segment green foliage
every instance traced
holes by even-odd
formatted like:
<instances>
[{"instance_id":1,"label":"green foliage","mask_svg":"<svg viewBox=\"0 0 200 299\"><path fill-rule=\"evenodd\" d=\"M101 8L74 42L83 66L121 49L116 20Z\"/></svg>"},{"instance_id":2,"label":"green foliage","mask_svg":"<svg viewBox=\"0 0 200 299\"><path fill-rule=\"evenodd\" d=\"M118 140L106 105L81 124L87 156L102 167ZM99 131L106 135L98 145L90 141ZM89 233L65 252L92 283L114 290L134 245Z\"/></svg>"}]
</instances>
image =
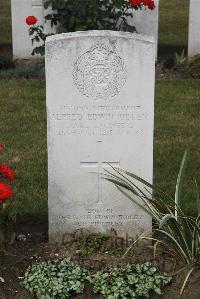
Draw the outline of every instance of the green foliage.
<instances>
[{"instance_id":1,"label":"green foliage","mask_svg":"<svg viewBox=\"0 0 200 299\"><path fill-rule=\"evenodd\" d=\"M135 31L135 28L129 25L126 19L128 16L132 17L130 2L129 0L85 0L86 1L78 0L77 1L71 0L45 0L44 5L46 10L49 6L53 9L53 13L46 16L46 20L50 20L52 25L56 25L59 24L59 32L69 32L91 30L99 30L104 29L108 30Z\"/></svg>"},{"instance_id":2,"label":"green foliage","mask_svg":"<svg viewBox=\"0 0 200 299\"><path fill-rule=\"evenodd\" d=\"M175 63L177 66L181 66L185 64L187 61L187 59L185 55L185 50L183 49L181 53L175 53Z\"/></svg>"},{"instance_id":3,"label":"green foliage","mask_svg":"<svg viewBox=\"0 0 200 299\"><path fill-rule=\"evenodd\" d=\"M66 257L65 259L50 261L39 263L29 267L26 272L24 277L23 284L27 290L28 290L39 299L61 299L69 298L73 295L82 293L84 288L84 283L87 279L92 284L94 292L102 294L106 299L135 298L144 297L149 298L151 292L153 291L161 295L161 288L168 284L171 280L171 278L165 274L160 274L155 266L149 262L143 263L145 264L128 265L122 268L114 268L110 267L95 274L91 274L86 270Z\"/></svg>"},{"instance_id":4,"label":"green foliage","mask_svg":"<svg viewBox=\"0 0 200 299\"><path fill-rule=\"evenodd\" d=\"M111 236L105 234L99 233L95 233L97 234L89 234L87 237L85 234L81 234L78 239L77 243L78 247L78 251L81 256L86 256L90 254L99 252L104 253L112 254L116 255L124 253L123 252L123 246L121 246L117 243L115 238Z\"/></svg>"},{"instance_id":5,"label":"green foliage","mask_svg":"<svg viewBox=\"0 0 200 299\"><path fill-rule=\"evenodd\" d=\"M88 274L87 270L83 268L69 259L70 258L66 258L62 260L58 260L43 262L29 267L26 272L24 277L23 284L27 290L28 290L38 298L41 299L53 299L51 298L62 299L69 298L73 294L79 294L83 292L84 286L84 282Z\"/></svg>"},{"instance_id":6,"label":"green foliage","mask_svg":"<svg viewBox=\"0 0 200 299\"><path fill-rule=\"evenodd\" d=\"M46 34L44 33L44 29L42 25L38 26L33 26L29 28L29 35L31 38L32 46L34 43L38 43L42 44L38 46L33 49L32 54L32 55L41 54L39 55L44 56L45 52L45 41L47 37L53 35L51 34Z\"/></svg>"},{"instance_id":7,"label":"green foliage","mask_svg":"<svg viewBox=\"0 0 200 299\"><path fill-rule=\"evenodd\" d=\"M142 264L132 265L128 265L123 268L108 268L93 275L89 276L89 281L94 285L93 289L95 293L99 293L107 299L113 299L138 298L142 297L149 298L152 291L160 295L161 293L161 288L166 285L171 281L171 277L170 277L165 274L160 274L155 266L149 262Z\"/></svg>"},{"instance_id":8,"label":"green foliage","mask_svg":"<svg viewBox=\"0 0 200 299\"><path fill-rule=\"evenodd\" d=\"M70 0L44 0L44 8L46 9L50 7L52 9L52 13L47 15L44 19L48 22L51 22L51 26L57 26L57 33L62 33L79 31L94 30L104 30L127 31L132 32L136 31L135 27L130 25L127 20L128 17L133 17L133 10L142 8L140 4L138 7L131 7L129 0L109 0L111 1L103 0L76 0L78 1ZM45 44L46 37L53 34L44 34L44 30L43 26L33 26L29 28L29 34L33 43L43 43L37 47L33 49L32 55L39 54L43 56L45 53Z\"/></svg>"},{"instance_id":9,"label":"green foliage","mask_svg":"<svg viewBox=\"0 0 200 299\"><path fill-rule=\"evenodd\" d=\"M200 54L195 55L189 62L189 66L188 64L189 70L189 71L192 77L196 79L200 79Z\"/></svg>"},{"instance_id":10,"label":"green foliage","mask_svg":"<svg viewBox=\"0 0 200 299\"><path fill-rule=\"evenodd\" d=\"M190 266L196 266L200 267L200 214L196 217L186 216L182 210L183 182L186 169L186 165L188 158L187 152L185 152L180 168L176 184L175 199L139 177L130 172L121 169L113 168L117 174L116 175L109 172L105 179L115 184L120 191L128 198L144 210L154 219L158 226L157 232L158 232L165 237L171 242L165 244L169 247L172 243L174 253L184 262ZM200 203L198 187L195 180L197 204L196 209L200 212ZM138 187L137 182L143 185L143 187ZM153 199L150 191L148 190L153 190Z\"/></svg>"},{"instance_id":11,"label":"green foliage","mask_svg":"<svg viewBox=\"0 0 200 299\"><path fill-rule=\"evenodd\" d=\"M13 198L12 200L8 200L10 201L5 203L7 204L6 208L2 209L0 206L0 225L4 224L15 223L16 219L17 216L20 215L20 210L18 208L16 203L13 203Z\"/></svg>"}]
</instances>

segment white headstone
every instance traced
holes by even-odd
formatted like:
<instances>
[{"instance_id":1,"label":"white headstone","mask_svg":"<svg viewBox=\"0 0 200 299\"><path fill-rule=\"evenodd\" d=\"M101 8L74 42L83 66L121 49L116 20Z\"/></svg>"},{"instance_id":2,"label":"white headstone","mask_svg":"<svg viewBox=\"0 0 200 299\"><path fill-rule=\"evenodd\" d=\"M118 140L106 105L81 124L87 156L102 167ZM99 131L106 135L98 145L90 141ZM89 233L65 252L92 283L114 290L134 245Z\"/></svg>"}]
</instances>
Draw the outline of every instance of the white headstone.
<instances>
[{"instance_id":1,"label":"white headstone","mask_svg":"<svg viewBox=\"0 0 200 299\"><path fill-rule=\"evenodd\" d=\"M94 232L109 232L113 228L120 237L135 237L145 231L151 231L151 218L121 194L112 184L102 179L101 175L105 168L110 170L109 164L131 170L150 182L152 181L153 167L153 142L154 108L155 46L153 39L136 34L107 31L88 31L56 35L47 39L46 50L47 109L48 113L48 138L49 232L50 242L60 242L69 234L78 229L84 228Z\"/></svg>"},{"instance_id":2,"label":"white headstone","mask_svg":"<svg viewBox=\"0 0 200 299\"><path fill-rule=\"evenodd\" d=\"M35 58L38 56L33 56L31 55L33 48L39 45L39 44L32 45L31 39L28 32L29 27L26 23L26 18L29 16L35 16L38 20L37 25L43 25L46 33L55 32L55 28L51 28L50 22L45 23L44 19L45 15L49 13L49 10L45 11L43 7L43 0L11 0L12 22L12 33L13 55L13 59L26 59Z\"/></svg>"},{"instance_id":3,"label":"white headstone","mask_svg":"<svg viewBox=\"0 0 200 299\"><path fill-rule=\"evenodd\" d=\"M200 0L190 0L190 4L189 23L189 32L188 51L188 55L189 57L193 57L195 55L200 53Z\"/></svg>"},{"instance_id":4,"label":"white headstone","mask_svg":"<svg viewBox=\"0 0 200 299\"><path fill-rule=\"evenodd\" d=\"M129 22L130 24L135 26L138 33L153 37L155 41L156 45L156 49L155 54L156 54L156 58L157 60L158 42L158 34L159 14L159 0L155 0L155 9L153 10L144 7L140 10L133 11L133 18L129 18Z\"/></svg>"}]
</instances>

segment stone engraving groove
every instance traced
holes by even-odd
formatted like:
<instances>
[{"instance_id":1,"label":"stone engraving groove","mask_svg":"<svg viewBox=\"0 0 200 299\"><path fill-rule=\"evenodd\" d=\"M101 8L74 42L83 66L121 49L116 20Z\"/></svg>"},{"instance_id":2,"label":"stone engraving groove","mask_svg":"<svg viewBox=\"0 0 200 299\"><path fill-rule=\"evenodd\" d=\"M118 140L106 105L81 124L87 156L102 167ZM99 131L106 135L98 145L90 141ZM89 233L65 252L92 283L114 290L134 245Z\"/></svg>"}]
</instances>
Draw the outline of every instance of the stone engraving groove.
<instances>
[{"instance_id":1,"label":"stone engraving groove","mask_svg":"<svg viewBox=\"0 0 200 299\"><path fill-rule=\"evenodd\" d=\"M78 58L74 66L73 76L74 82L78 89L80 93L89 98L96 100L101 99L106 100L117 95L125 84L127 77L127 70L123 61L122 58L117 55L117 53L112 50L105 45L98 43Z\"/></svg>"},{"instance_id":2,"label":"stone engraving groove","mask_svg":"<svg viewBox=\"0 0 200 299\"><path fill-rule=\"evenodd\" d=\"M111 164L114 167L118 167L120 166L120 162L115 162L107 161L103 160L103 156L102 158L103 152L103 141L97 141L97 147L98 161L84 161L80 162L82 168L83 167L90 167L88 168L96 167L98 172L97 171L98 179L98 199L97 203L100 204L102 204L103 203L102 198L102 172L105 167L110 167Z\"/></svg>"}]
</instances>

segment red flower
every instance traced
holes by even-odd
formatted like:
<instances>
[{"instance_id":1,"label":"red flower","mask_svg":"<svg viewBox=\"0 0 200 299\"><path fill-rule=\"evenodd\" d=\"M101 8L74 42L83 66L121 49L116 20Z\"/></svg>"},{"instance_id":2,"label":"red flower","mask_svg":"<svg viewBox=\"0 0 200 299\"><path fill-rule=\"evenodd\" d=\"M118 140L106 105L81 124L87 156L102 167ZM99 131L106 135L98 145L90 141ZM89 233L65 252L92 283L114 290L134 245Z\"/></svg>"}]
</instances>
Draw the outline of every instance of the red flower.
<instances>
[{"instance_id":1,"label":"red flower","mask_svg":"<svg viewBox=\"0 0 200 299\"><path fill-rule=\"evenodd\" d=\"M2 182L0 182L0 201L3 201L7 199L12 197L13 196L13 192L11 187L7 185Z\"/></svg>"},{"instance_id":2,"label":"red flower","mask_svg":"<svg viewBox=\"0 0 200 299\"><path fill-rule=\"evenodd\" d=\"M142 4L142 0L130 0L131 7L132 5L134 7L139 5Z\"/></svg>"},{"instance_id":3,"label":"red flower","mask_svg":"<svg viewBox=\"0 0 200 299\"><path fill-rule=\"evenodd\" d=\"M138 6L143 4L143 5L148 7L148 8L152 10L156 7L155 6L154 0L130 0L130 2L131 6L135 7L139 7Z\"/></svg>"},{"instance_id":4,"label":"red flower","mask_svg":"<svg viewBox=\"0 0 200 299\"><path fill-rule=\"evenodd\" d=\"M5 164L1 164L0 167L0 174L1 174L5 175L6 179L11 180L13 180L15 177L15 172L8 166L10 165Z\"/></svg>"},{"instance_id":5,"label":"red flower","mask_svg":"<svg viewBox=\"0 0 200 299\"><path fill-rule=\"evenodd\" d=\"M155 5L154 0L143 0L143 4L144 6L148 6L149 9L154 9L155 7Z\"/></svg>"},{"instance_id":6,"label":"red flower","mask_svg":"<svg viewBox=\"0 0 200 299\"><path fill-rule=\"evenodd\" d=\"M4 148L3 144L0 144L0 153L3 152Z\"/></svg>"},{"instance_id":7,"label":"red flower","mask_svg":"<svg viewBox=\"0 0 200 299\"><path fill-rule=\"evenodd\" d=\"M37 22L38 21L36 17L34 16L28 16L26 19L26 24L30 26L33 25L35 25Z\"/></svg>"},{"instance_id":8,"label":"red flower","mask_svg":"<svg viewBox=\"0 0 200 299\"><path fill-rule=\"evenodd\" d=\"M143 4L144 6L148 6L148 5L151 0L143 0Z\"/></svg>"},{"instance_id":9,"label":"red flower","mask_svg":"<svg viewBox=\"0 0 200 299\"><path fill-rule=\"evenodd\" d=\"M155 9L155 5L154 1L150 1L148 5L148 8L151 10Z\"/></svg>"}]
</instances>

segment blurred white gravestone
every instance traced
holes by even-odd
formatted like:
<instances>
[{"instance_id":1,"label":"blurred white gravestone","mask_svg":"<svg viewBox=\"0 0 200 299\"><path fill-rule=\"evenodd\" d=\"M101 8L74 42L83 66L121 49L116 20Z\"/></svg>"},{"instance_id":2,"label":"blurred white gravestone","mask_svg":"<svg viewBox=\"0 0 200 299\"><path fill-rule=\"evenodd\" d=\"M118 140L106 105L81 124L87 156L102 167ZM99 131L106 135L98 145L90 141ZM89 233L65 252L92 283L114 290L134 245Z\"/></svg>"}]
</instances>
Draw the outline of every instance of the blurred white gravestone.
<instances>
[{"instance_id":1,"label":"blurred white gravestone","mask_svg":"<svg viewBox=\"0 0 200 299\"><path fill-rule=\"evenodd\" d=\"M55 32L55 28L51 28L50 22L45 23L44 19L46 14L50 13L50 10L44 10L43 4L43 0L11 0L12 22L12 33L13 55L13 59L33 59L39 56L33 56L31 55L33 48L39 45L39 44L32 45L31 39L28 32L29 27L26 23L26 16L35 16L38 21L36 25L43 25L45 32L50 33Z\"/></svg>"},{"instance_id":2,"label":"blurred white gravestone","mask_svg":"<svg viewBox=\"0 0 200 299\"><path fill-rule=\"evenodd\" d=\"M114 229L119 237L129 236L133 238L145 231L151 231L151 218L135 205L120 194L116 187L101 178L104 167L110 169L108 163L115 167L121 167L130 170L152 183L153 167L153 140L154 118L155 44L152 38L147 37L136 34L108 31L89 31L56 35L48 38L46 44L46 72L47 94L48 130L48 164L49 236L51 242L61 242L71 233L79 229L84 228L92 232L109 232Z\"/></svg>"},{"instance_id":3,"label":"blurred white gravestone","mask_svg":"<svg viewBox=\"0 0 200 299\"><path fill-rule=\"evenodd\" d=\"M156 47L156 52L155 50L156 58L157 60L158 44L158 39L159 11L159 0L155 0L155 9L153 10L143 7L142 10L133 11L133 18L129 18L129 24L135 26L138 33L153 37L155 41Z\"/></svg>"},{"instance_id":4,"label":"blurred white gravestone","mask_svg":"<svg viewBox=\"0 0 200 299\"><path fill-rule=\"evenodd\" d=\"M195 55L200 53L200 0L190 0L190 4L189 23L189 32L188 51L188 55L189 57L193 57Z\"/></svg>"}]
</instances>

